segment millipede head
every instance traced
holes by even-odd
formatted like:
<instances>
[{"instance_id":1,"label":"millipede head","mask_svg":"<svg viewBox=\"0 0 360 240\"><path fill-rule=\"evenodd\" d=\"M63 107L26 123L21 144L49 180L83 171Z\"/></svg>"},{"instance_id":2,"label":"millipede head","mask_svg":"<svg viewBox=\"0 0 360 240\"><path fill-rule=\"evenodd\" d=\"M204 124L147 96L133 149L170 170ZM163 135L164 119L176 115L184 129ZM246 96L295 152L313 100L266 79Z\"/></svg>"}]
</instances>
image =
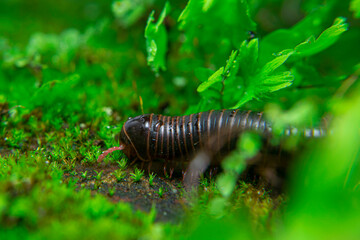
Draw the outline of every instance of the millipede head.
<instances>
[{"instance_id":1,"label":"millipede head","mask_svg":"<svg viewBox=\"0 0 360 240\"><path fill-rule=\"evenodd\" d=\"M151 125L150 122L151 114L144 114L146 115L141 115L133 118L129 118L125 123L120 134L120 144L124 144L126 147L123 152L131 159L132 158L137 157L142 160L148 160L147 152L148 146L147 147L148 142L148 138Z\"/></svg>"},{"instance_id":2,"label":"millipede head","mask_svg":"<svg viewBox=\"0 0 360 240\"><path fill-rule=\"evenodd\" d=\"M100 162L110 153L118 150L122 150L126 156L130 159L136 158L139 155L135 146L142 145L138 143L144 142L144 134L145 136L144 129L146 124L146 120L145 120L143 115L137 117L133 118L129 118L124 124L120 133L120 143L119 147L113 147L106 150L98 157L97 161Z\"/></svg>"}]
</instances>

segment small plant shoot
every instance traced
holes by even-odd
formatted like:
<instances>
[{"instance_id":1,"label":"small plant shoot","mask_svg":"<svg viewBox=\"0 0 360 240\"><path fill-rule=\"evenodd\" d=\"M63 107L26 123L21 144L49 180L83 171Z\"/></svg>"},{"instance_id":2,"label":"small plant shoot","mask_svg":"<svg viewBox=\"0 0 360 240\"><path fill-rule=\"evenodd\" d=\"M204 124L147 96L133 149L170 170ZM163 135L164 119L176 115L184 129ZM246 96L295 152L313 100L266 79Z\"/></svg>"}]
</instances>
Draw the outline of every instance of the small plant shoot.
<instances>
[{"instance_id":1,"label":"small plant shoot","mask_svg":"<svg viewBox=\"0 0 360 240\"><path fill-rule=\"evenodd\" d=\"M130 173L131 180L132 178L134 182L139 182L142 178L144 175L144 170L141 170L137 168L135 168L133 173Z\"/></svg>"}]
</instances>

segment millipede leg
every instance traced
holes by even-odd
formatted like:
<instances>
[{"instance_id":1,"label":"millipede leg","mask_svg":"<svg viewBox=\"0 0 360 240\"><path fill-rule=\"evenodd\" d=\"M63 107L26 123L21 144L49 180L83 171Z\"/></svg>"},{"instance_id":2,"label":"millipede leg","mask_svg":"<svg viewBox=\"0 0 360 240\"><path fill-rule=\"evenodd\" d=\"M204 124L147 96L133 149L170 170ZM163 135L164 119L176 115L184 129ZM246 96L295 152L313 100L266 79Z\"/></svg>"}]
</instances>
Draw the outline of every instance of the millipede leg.
<instances>
[{"instance_id":1,"label":"millipede leg","mask_svg":"<svg viewBox=\"0 0 360 240\"><path fill-rule=\"evenodd\" d=\"M167 177L167 162L165 162L163 169L164 173L164 176Z\"/></svg>"},{"instance_id":2,"label":"millipede leg","mask_svg":"<svg viewBox=\"0 0 360 240\"><path fill-rule=\"evenodd\" d=\"M171 167L169 173L170 173L169 177L171 180L174 170L174 169L175 168Z\"/></svg>"},{"instance_id":3,"label":"millipede leg","mask_svg":"<svg viewBox=\"0 0 360 240\"><path fill-rule=\"evenodd\" d=\"M198 186L199 182L200 175L203 174L209 165L211 160L209 155L204 152L199 152L196 156L190 163L188 169L189 173L187 174L185 178L184 183L186 189L190 189Z\"/></svg>"},{"instance_id":4,"label":"millipede leg","mask_svg":"<svg viewBox=\"0 0 360 240\"><path fill-rule=\"evenodd\" d=\"M212 176L216 176L218 168L216 167L212 167L209 172L209 177L211 181L212 177Z\"/></svg>"},{"instance_id":5,"label":"millipede leg","mask_svg":"<svg viewBox=\"0 0 360 240\"><path fill-rule=\"evenodd\" d=\"M184 182L187 172L187 170L182 170L182 181Z\"/></svg>"}]
</instances>

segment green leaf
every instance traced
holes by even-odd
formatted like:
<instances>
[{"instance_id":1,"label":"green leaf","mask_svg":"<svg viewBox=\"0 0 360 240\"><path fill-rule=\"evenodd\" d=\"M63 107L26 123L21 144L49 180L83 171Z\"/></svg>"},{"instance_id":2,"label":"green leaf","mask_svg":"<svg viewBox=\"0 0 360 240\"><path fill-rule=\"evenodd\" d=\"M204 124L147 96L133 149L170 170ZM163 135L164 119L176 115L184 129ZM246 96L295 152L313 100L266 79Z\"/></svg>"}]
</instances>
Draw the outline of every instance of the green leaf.
<instances>
[{"instance_id":1,"label":"green leaf","mask_svg":"<svg viewBox=\"0 0 360 240\"><path fill-rule=\"evenodd\" d=\"M239 65L236 60L237 54L238 56L238 51L232 51L228 61L227 62L224 72L227 77L229 77L233 74L236 74L238 69ZM235 68L235 72L234 70Z\"/></svg>"},{"instance_id":2,"label":"green leaf","mask_svg":"<svg viewBox=\"0 0 360 240\"><path fill-rule=\"evenodd\" d=\"M198 7L195 5L199 3L197 1L189 0L186 6L179 16L178 18L178 22L180 23L179 27L181 28L187 24L187 20L192 11L195 11L195 7L196 8Z\"/></svg>"},{"instance_id":3,"label":"green leaf","mask_svg":"<svg viewBox=\"0 0 360 240\"><path fill-rule=\"evenodd\" d=\"M262 83L266 91L271 92L277 91L283 88L289 87L294 79L294 77L290 71L287 71L277 75L272 75L267 77L263 79L263 83Z\"/></svg>"},{"instance_id":4,"label":"green leaf","mask_svg":"<svg viewBox=\"0 0 360 240\"><path fill-rule=\"evenodd\" d=\"M247 42L248 41L243 41L241 45L239 50L239 54L237 60L239 62L241 74L244 76L248 76L253 75L256 71L258 67L258 55L259 49L258 51L259 46L259 42L257 38Z\"/></svg>"},{"instance_id":5,"label":"green leaf","mask_svg":"<svg viewBox=\"0 0 360 240\"><path fill-rule=\"evenodd\" d=\"M360 18L360 0L352 0L350 4L350 10L354 12L354 17L356 18Z\"/></svg>"},{"instance_id":6,"label":"green leaf","mask_svg":"<svg viewBox=\"0 0 360 240\"><path fill-rule=\"evenodd\" d=\"M240 107L254 98L254 93L250 92L245 92L237 103L232 107L231 108L235 109L240 108Z\"/></svg>"},{"instance_id":7,"label":"green leaf","mask_svg":"<svg viewBox=\"0 0 360 240\"><path fill-rule=\"evenodd\" d=\"M197 89L198 92L202 92L204 91L214 84L218 82L221 82L223 78L222 74L224 73L224 67L222 67L215 72L215 73L210 76L208 80L200 84L198 88Z\"/></svg>"},{"instance_id":8,"label":"green leaf","mask_svg":"<svg viewBox=\"0 0 360 240\"><path fill-rule=\"evenodd\" d=\"M333 25L327 29L322 32L320 36L316 39L312 36L309 39L295 47L296 55L301 57L313 55L320 52L324 50L336 42L342 33L348 30L348 25L345 18L336 18Z\"/></svg>"},{"instance_id":9,"label":"green leaf","mask_svg":"<svg viewBox=\"0 0 360 240\"><path fill-rule=\"evenodd\" d=\"M260 77L264 77L267 76L282 65L293 53L293 51L291 51L286 54L281 56L279 56L264 65L260 71L261 72L257 75Z\"/></svg>"},{"instance_id":10,"label":"green leaf","mask_svg":"<svg viewBox=\"0 0 360 240\"><path fill-rule=\"evenodd\" d=\"M166 15L170 10L170 3L166 2L165 6L159 17L157 23L154 22L154 16L155 12L152 11L148 19L147 24L145 30L146 45L147 55L147 60L148 64L156 74L159 72L159 69L166 70L165 58L167 50L167 35L166 30L164 25L162 24L164 20Z\"/></svg>"},{"instance_id":11,"label":"green leaf","mask_svg":"<svg viewBox=\"0 0 360 240\"><path fill-rule=\"evenodd\" d=\"M149 46L151 46L147 49L148 53L148 57L147 59L149 63L151 63L155 61L155 59L157 51L157 46L154 40L151 40Z\"/></svg>"}]
</instances>

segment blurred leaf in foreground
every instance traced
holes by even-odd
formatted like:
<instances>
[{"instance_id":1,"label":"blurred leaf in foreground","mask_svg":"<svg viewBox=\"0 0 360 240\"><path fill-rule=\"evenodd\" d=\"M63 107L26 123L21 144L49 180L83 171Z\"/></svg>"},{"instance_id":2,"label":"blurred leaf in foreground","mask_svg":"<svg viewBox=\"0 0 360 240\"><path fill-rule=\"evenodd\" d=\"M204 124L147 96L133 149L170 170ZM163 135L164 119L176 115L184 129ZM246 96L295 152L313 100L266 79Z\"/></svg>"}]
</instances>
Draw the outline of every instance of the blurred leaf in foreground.
<instances>
[{"instance_id":1,"label":"blurred leaf in foreground","mask_svg":"<svg viewBox=\"0 0 360 240\"><path fill-rule=\"evenodd\" d=\"M354 17L356 18L360 18L360 0L352 0L350 4L350 10L354 12Z\"/></svg>"},{"instance_id":2,"label":"blurred leaf in foreground","mask_svg":"<svg viewBox=\"0 0 360 240\"><path fill-rule=\"evenodd\" d=\"M233 191L236 186L236 183L240 174L245 170L246 166L246 161L257 155L261 147L261 143L260 138L258 135L251 133L244 133L238 141L236 150L230 153L223 162L222 165L224 171L217 179L217 185L221 194L225 198L229 198Z\"/></svg>"},{"instance_id":3,"label":"blurred leaf in foreground","mask_svg":"<svg viewBox=\"0 0 360 240\"><path fill-rule=\"evenodd\" d=\"M289 204L289 208L287 220L288 227L284 239L356 239L360 236L360 166L360 126L360 97L356 93L351 100L342 101L335 105L334 111L337 116L332 123L333 133L318 146L303 157L293 174L294 183L292 187L292 200Z\"/></svg>"}]
</instances>

